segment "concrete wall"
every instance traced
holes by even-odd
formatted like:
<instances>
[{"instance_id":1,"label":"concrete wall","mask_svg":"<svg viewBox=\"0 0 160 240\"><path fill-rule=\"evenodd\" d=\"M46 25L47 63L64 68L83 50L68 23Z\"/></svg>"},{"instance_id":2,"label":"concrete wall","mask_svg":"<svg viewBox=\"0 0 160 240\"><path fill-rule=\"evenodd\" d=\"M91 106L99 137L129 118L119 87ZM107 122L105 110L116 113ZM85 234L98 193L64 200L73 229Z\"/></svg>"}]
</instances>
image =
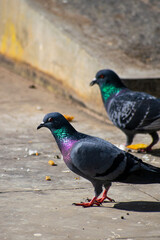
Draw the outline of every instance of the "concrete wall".
<instances>
[{"instance_id":1,"label":"concrete wall","mask_svg":"<svg viewBox=\"0 0 160 240\"><path fill-rule=\"evenodd\" d=\"M26 63L58 80L64 85L63 88L68 87L73 93L75 95L89 106L100 112L104 112L102 105L98 87L89 88L89 83L95 75L96 71L107 66L110 68L114 69L115 65L109 59L105 59L105 65L104 63L104 59L98 59L93 55L88 53L86 49L72 38L69 33L63 31L56 23L55 18L50 14L44 10L42 5L38 4L33 0L0 0L0 54L16 60L20 62ZM134 72L133 68L130 72Z\"/></svg>"},{"instance_id":2,"label":"concrete wall","mask_svg":"<svg viewBox=\"0 0 160 240\"><path fill-rule=\"evenodd\" d=\"M20 0L6 0L4 1L0 0L0 53L6 55L6 56L29 64L35 68L40 70L56 78L72 89L82 98L87 101L91 101L93 99L89 85L90 80L94 77L95 69L100 69L100 64L94 59L80 46L57 28L51 18L47 16L43 9L33 6L30 1ZM96 91L92 89L93 92Z\"/></svg>"}]
</instances>

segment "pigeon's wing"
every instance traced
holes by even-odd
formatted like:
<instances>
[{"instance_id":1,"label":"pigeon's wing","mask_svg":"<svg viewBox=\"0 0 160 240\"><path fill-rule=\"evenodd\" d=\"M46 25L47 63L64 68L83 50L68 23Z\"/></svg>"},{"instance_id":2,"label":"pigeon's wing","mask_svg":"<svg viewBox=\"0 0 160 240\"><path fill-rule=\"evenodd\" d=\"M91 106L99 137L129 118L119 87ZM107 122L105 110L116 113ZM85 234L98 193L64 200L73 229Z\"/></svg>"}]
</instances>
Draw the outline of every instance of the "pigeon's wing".
<instances>
[{"instance_id":1,"label":"pigeon's wing","mask_svg":"<svg viewBox=\"0 0 160 240\"><path fill-rule=\"evenodd\" d=\"M146 93L129 91L126 93L124 93L112 99L108 109L108 111L110 118L115 125L122 129L126 129L131 130L140 129L149 125L153 122L160 117L160 100ZM155 125L157 126L157 122Z\"/></svg>"},{"instance_id":2,"label":"pigeon's wing","mask_svg":"<svg viewBox=\"0 0 160 240\"><path fill-rule=\"evenodd\" d=\"M144 162L131 154L126 152L127 163L125 169L122 174L121 174L115 179L113 180L115 181L127 183L139 184L160 183L160 168L153 166Z\"/></svg>"},{"instance_id":3,"label":"pigeon's wing","mask_svg":"<svg viewBox=\"0 0 160 240\"><path fill-rule=\"evenodd\" d=\"M156 99L157 98L153 99L145 99L143 100L141 108L146 109L146 115L145 113L144 117L141 122L137 128L139 130L155 130L155 131L160 129L160 99Z\"/></svg>"},{"instance_id":4,"label":"pigeon's wing","mask_svg":"<svg viewBox=\"0 0 160 240\"><path fill-rule=\"evenodd\" d=\"M72 163L77 170L78 174L82 173L86 178L95 179L106 180L111 181L117 178L118 176L122 174L126 167L126 161L127 159L124 151L122 151L113 145L105 141L95 138L99 140L95 141L91 141L93 140L86 141L82 140L76 143L73 148L71 152L71 159Z\"/></svg>"},{"instance_id":5,"label":"pigeon's wing","mask_svg":"<svg viewBox=\"0 0 160 240\"><path fill-rule=\"evenodd\" d=\"M145 130L143 131L156 131L160 130L160 116L159 114L158 119L150 119L146 118L143 122L143 124L136 129L140 131L141 131Z\"/></svg>"},{"instance_id":6,"label":"pigeon's wing","mask_svg":"<svg viewBox=\"0 0 160 240\"><path fill-rule=\"evenodd\" d=\"M154 183L160 183L160 169L143 162L139 159L133 155L119 149L113 145L105 141L78 141L75 145L71 152L71 160L73 165L75 169L77 169L76 173L90 180L99 180L105 182L105 181L114 182L119 182L139 184Z\"/></svg>"}]
</instances>

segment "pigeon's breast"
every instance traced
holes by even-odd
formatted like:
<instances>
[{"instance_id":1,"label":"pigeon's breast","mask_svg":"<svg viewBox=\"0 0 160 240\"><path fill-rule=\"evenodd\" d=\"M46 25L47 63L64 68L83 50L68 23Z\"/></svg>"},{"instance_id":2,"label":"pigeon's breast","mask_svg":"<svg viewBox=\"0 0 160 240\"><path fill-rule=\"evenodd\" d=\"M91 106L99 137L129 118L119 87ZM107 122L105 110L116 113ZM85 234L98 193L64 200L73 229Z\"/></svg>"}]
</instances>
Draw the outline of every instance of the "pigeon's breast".
<instances>
[{"instance_id":1,"label":"pigeon's breast","mask_svg":"<svg viewBox=\"0 0 160 240\"><path fill-rule=\"evenodd\" d=\"M68 139L62 142L64 143L61 143L61 151L63 156L64 162L68 165L71 161L70 155L72 148L77 141L77 140Z\"/></svg>"}]
</instances>

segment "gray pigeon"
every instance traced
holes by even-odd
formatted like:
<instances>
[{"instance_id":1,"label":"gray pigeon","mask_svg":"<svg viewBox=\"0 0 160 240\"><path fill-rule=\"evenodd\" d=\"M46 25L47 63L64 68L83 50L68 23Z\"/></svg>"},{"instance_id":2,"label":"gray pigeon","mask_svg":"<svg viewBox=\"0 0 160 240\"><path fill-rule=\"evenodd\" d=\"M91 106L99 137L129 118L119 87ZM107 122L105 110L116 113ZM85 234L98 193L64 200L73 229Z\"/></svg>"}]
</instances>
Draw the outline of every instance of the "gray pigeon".
<instances>
[{"instance_id":1,"label":"gray pigeon","mask_svg":"<svg viewBox=\"0 0 160 240\"><path fill-rule=\"evenodd\" d=\"M75 205L87 207L93 206L93 204L100 205L106 199L114 201L106 195L110 187L112 182L118 182L138 184L143 184L160 183L160 168L155 167L146 163L127 152L121 150L115 146L108 142L102 139L84 134L76 131L70 123L59 113L53 112L55 113L50 113L45 116L42 123L36 128L39 129L46 126L50 130L54 137L63 156L64 161L70 170L79 175L90 181L93 185L95 192L95 196L88 202L79 203L75 203ZM105 189L101 198L98 198L102 191L102 187L106 188Z\"/></svg>"},{"instance_id":2,"label":"gray pigeon","mask_svg":"<svg viewBox=\"0 0 160 240\"><path fill-rule=\"evenodd\" d=\"M149 133L153 140L151 144L146 148L141 150L144 151L149 152L153 146L158 142L159 138L157 131L160 130L160 100L153 96L143 92L138 92L129 90L121 81L119 77L116 73L111 70L104 69L97 72L95 79L89 84L92 86L97 83L100 89L104 106L107 112L109 117L113 124L123 131L127 137L126 146L131 144L136 133Z\"/></svg>"}]
</instances>

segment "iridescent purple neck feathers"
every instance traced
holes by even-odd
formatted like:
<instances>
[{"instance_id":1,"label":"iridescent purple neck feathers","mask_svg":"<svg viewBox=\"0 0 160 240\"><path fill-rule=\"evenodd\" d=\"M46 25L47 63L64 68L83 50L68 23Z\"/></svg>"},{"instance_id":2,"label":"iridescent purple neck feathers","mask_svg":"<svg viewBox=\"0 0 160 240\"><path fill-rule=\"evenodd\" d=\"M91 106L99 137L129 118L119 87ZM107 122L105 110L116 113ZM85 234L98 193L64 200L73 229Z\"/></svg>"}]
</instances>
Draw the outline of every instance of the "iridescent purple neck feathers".
<instances>
[{"instance_id":1,"label":"iridescent purple neck feathers","mask_svg":"<svg viewBox=\"0 0 160 240\"><path fill-rule=\"evenodd\" d=\"M50 129L52 130L51 131L53 135L54 136L60 150L64 158L64 160L66 159L68 154L69 154L72 147L78 140L77 137L77 131L73 128L69 128L65 126L59 129L55 130Z\"/></svg>"}]
</instances>

